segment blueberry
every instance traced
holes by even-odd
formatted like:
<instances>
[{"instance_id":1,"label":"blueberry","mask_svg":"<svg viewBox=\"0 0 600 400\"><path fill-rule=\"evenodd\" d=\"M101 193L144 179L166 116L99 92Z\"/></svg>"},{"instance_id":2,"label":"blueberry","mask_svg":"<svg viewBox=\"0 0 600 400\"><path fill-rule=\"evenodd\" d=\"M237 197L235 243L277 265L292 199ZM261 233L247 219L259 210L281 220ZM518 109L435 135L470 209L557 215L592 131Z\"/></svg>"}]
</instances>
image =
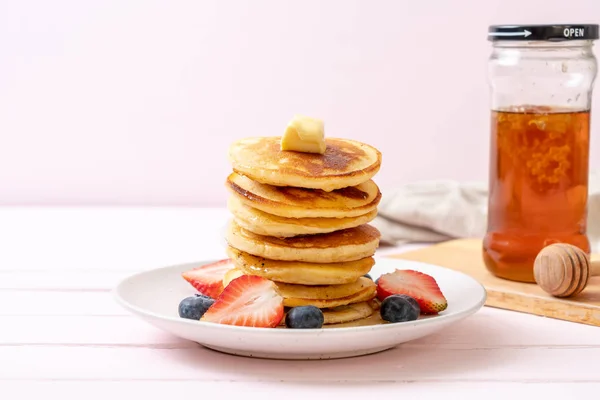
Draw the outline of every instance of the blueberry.
<instances>
[{"instance_id":1,"label":"blueberry","mask_svg":"<svg viewBox=\"0 0 600 400\"><path fill-rule=\"evenodd\" d=\"M394 323L397 322L404 322L416 320L418 319L420 312L420 307L415 299L406 295L391 295L384 299L380 307L380 313L383 320Z\"/></svg>"},{"instance_id":2,"label":"blueberry","mask_svg":"<svg viewBox=\"0 0 600 400\"><path fill-rule=\"evenodd\" d=\"M293 308L286 314L285 321L285 327L297 329L310 329L321 328L324 322L324 316L321 310L314 306L299 306Z\"/></svg>"},{"instance_id":3,"label":"blueberry","mask_svg":"<svg viewBox=\"0 0 600 400\"><path fill-rule=\"evenodd\" d=\"M196 295L183 299L179 304L178 310L180 318L183 318L195 320L199 320L202 316L214 302L214 299L206 296L200 295Z\"/></svg>"},{"instance_id":4,"label":"blueberry","mask_svg":"<svg viewBox=\"0 0 600 400\"><path fill-rule=\"evenodd\" d=\"M405 299L411 303L417 310L420 314L420 307L418 302L412 297L407 295L401 294L403 295L396 295Z\"/></svg>"},{"instance_id":5,"label":"blueberry","mask_svg":"<svg viewBox=\"0 0 600 400\"><path fill-rule=\"evenodd\" d=\"M371 276L369 275L371 274L367 274L363 275L363 276L371 280L373 280Z\"/></svg>"}]
</instances>

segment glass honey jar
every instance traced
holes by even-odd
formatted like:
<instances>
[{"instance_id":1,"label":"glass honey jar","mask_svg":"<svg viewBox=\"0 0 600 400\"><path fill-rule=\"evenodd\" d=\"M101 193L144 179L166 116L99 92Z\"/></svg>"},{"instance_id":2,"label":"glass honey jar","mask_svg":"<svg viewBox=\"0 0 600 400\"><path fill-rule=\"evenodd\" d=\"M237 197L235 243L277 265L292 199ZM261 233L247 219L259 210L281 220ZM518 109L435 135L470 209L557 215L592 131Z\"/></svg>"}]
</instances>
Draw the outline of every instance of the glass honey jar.
<instances>
[{"instance_id":1,"label":"glass honey jar","mask_svg":"<svg viewBox=\"0 0 600 400\"><path fill-rule=\"evenodd\" d=\"M488 270L497 277L524 282L535 282L533 275L533 262L540 250L550 244L560 242L573 244L590 253L590 244L586 233L590 139L590 116L593 88L598 66L593 51L594 40L598 39L598 25L496 25L489 27L488 38L492 44L492 51L488 63L491 94L491 122L488 213L487 230L483 242L483 259Z\"/></svg>"}]
</instances>

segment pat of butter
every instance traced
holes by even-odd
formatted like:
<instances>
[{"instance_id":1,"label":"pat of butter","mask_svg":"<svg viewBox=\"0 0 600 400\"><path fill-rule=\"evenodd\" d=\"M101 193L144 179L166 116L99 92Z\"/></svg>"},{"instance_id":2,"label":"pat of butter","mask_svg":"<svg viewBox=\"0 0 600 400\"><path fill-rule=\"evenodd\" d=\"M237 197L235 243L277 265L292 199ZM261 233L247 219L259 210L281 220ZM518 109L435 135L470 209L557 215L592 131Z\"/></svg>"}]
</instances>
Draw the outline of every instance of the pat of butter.
<instances>
[{"instance_id":1,"label":"pat of butter","mask_svg":"<svg viewBox=\"0 0 600 400\"><path fill-rule=\"evenodd\" d=\"M296 115L289 123L281 140L281 150L288 150L302 152L324 154L326 149L326 145L324 137L324 124L322 120L298 115Z\"/></svg>"}]
</instances>

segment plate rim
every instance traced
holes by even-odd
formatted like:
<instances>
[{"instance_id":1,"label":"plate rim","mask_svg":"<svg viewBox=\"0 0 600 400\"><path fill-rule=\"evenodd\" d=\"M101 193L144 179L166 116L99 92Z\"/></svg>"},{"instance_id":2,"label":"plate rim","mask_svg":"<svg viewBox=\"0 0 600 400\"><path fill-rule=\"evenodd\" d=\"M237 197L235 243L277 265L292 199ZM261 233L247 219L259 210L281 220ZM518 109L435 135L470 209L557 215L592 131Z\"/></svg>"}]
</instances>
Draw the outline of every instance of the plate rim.
<instances>
[{"instance_id":1,"label":"plate rim","mask_svg":"<svg viewBox=\"0 0 600 400\"><path fill-rule=\"evenodd\" d=\"M120 280L111 291L112 298L122 307L132 313L159 320L187 325L191 327L200 327L208 329L223 329L243 333L261 333L273 335L281 335L280 332L291 331L289 334L314 335L315 333L324 334L335 334L327 332L337 332L341 333L380 330L392 330L407 326L420 326L434 323L450 321L463 318L473 314L485 306L487 299L487 291L481 283L472 277L462 272L438 265L420 261L399 259L383 256L376 256L374 260L386 260L385 262L394 261L417 265L424 265L445 270L455 274L461 275L465 278L472 281L481 292L481 297L479 301L466 309L452 314L440 315L433 318L418 319L409 323L393 324L384 324L330 328L290 329L281 329L263 328L217 324L211 322L190 320L183 318L162 315L134 305L128 302L119 295L119 290L126 282L144 274L191 265L210 263L218 259L202 260L184 263L180 263L141 271L131 274Z\"/></svg>"}]
</instances>

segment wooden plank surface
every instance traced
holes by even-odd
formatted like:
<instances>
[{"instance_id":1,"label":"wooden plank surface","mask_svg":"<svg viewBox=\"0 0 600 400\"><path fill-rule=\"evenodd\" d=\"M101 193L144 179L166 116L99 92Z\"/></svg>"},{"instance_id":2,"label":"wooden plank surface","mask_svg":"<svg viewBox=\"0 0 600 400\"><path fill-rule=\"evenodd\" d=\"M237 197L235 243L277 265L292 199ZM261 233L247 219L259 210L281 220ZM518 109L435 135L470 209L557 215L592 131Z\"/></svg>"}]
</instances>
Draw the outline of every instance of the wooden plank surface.
<instances>
[{"instance_id":1,"label":"wooden plank surface","mask_svg":"<svg viewBox=\"0 0 600 400\"><path fill-rule=\"evenodd\" d=\"M254 382L258 381L317 382L370 382L447 381L479 382L487 381L532 382L600 382L600 376L592 360L600 360L600 348L510 348L488 349L448 349L423 343L423 345L400 346L395 349L365 357L335 360L322 360L299 362L292 360L258 360L251 358L235 357L199 347L189 348L168 348L81 346L0 346L0 360L11 360L0 364L0 380L19 379L52 379L56 380L75 379L181 380ZM571 371L577 371L577 376L572 375Z\"/></svg>"},{"instance_id":2,"label":"wooden plank surface","mask_svg":"<svg viewBox=\"0 0 600 400\"><path fill-rule=\"evenodd\" d=\"M2 290L0 293L0 316L20 315L39 316L61 316L65 315L78 316L84 316L129 315L129 313L115 302L110 292L46 292L34 293L30 291L16 291Z\"/></svg>"},{"instance_id":3,"label":"wooden plank surface","mask_svg":"<svg viewBox=\"0 0 600 400\"><path fill-rule=\"evenodd\" d=\"M429 247L391 256L389 257L425 262L453 269L468 274L477 280L486 288L488 295L486 305L494 307L596 326L600 326L600 278L596 277L591 279L586 289L576 297L561 299L550 296L535 284L515 282L495 277L488 272L483 262L481 252L482 244L480 239L459 239L445 242ZM594 254L592 258L598 257Z\"/></svg>"},{"instance_id":4,"label":"wooden plank surface","mask_svg":"<svg viewBox=\"0 0 600 400\"><path fill-rule=\"evenodd\" d=\"M561 382L470 382L467 387L464 382L438 382L430 381L422 385L415 382L386 382L380 381L369 385L362 382L274 382L196 381L158 381L148 380L126 381L99 380L54 380L50 381L26 380L0 381L0 386L5 393L18 393L21 399L102 400L125 397L124 393L133 393L143 399L184 399L197 397L214 399L233 398L232 394L237 394L244 399L284 399L288 400L329 399L343 396L344 400L363 400L367 398L380 398L425 399L461 400L470 399L503 400L512 397L517 393L526 398L539 397L540 393L545 394L545 399L575 399L589 397L590 393L600 393L600 383L588 382L569 383Z\"/></svg>"},{"instance_id":5,"label":"wooden plank surface","mask_svg":"<svg viewBox=\"0 0 600 400\"><path fill-rule=\"evenodd\" d=\"M226 220L227 212L215 209L139 210L109 209L25 209L9 210L0 208L0 328L0 387L4 393L17 392L17 398L101 399L130 391L144 398L181 398L185 396L295 399L338 397L349 399L372 397L399 397L421 399L503 399L515 393L553 398L575 398L600 389L600 338L596 327L494 308L485 307L472 316L442 331L379 354L354 359L308 362L285 362L235 357L214 352L160 330L125 312L111 298L110 291L119 280L135 271L222 256L220 230ZM388 255L425 246L416 244L378 250L378 255Z\"/></svg>"}]
</instances>

